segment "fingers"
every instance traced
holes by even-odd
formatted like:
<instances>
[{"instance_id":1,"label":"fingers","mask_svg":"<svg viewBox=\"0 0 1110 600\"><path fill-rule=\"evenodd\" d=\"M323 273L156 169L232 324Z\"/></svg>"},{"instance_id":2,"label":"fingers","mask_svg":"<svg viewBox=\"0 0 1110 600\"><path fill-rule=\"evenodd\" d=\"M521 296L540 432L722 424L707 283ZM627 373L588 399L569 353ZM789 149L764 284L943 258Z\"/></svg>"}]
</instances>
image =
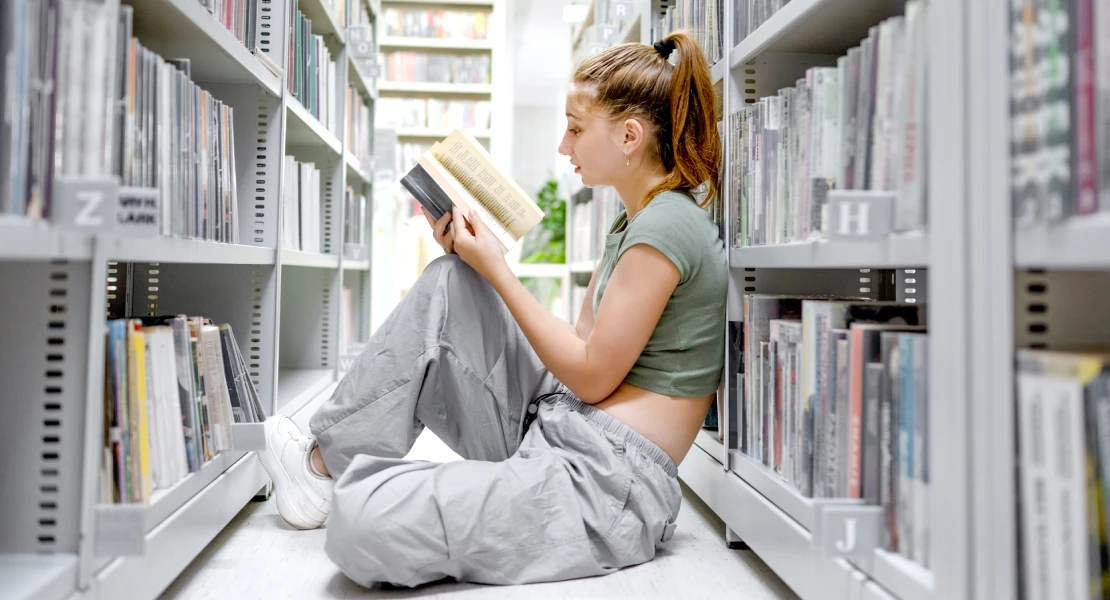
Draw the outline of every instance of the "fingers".
<instances>
[{"instance_id":1,"label":"fingers","mask_svg":"<svg viewBox=\"0 0 1110 600\"><path fill-rule=\"evenodd\" d=\"M463 226L455 228L454 234L457 241L464 241L464 243L470 242L475 238L467 219L463 215L461 210L457 206L452 209L453 217L463 224Z\"/></svg>"}]
</instances>

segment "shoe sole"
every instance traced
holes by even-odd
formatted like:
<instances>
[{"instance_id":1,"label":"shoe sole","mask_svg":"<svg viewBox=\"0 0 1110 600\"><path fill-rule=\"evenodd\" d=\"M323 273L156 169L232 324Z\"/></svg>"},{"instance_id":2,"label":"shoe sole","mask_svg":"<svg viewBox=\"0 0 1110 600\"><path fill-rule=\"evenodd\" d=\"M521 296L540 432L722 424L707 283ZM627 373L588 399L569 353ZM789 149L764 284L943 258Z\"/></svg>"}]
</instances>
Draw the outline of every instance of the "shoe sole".
<instances>
[{"instance_id":1,"label":"shoe sole","mask_svg":"<svg viewBox=\"0 0 1110 600\"><path fill-rule=\"evenodd\" d=\"M270 442L270 431L266 430L266 451L257 453L258 458L264 470L274 484L278 511L280 515L288 524L297 529L304 530L319 528L326 519L326 514L321 518L313 518L304 514L300 508L289 499L290 491L293 487L288 473L279 460L276 460L276 466L271 466L265 456L277 456Z\"/></svg>"}]
</instances>

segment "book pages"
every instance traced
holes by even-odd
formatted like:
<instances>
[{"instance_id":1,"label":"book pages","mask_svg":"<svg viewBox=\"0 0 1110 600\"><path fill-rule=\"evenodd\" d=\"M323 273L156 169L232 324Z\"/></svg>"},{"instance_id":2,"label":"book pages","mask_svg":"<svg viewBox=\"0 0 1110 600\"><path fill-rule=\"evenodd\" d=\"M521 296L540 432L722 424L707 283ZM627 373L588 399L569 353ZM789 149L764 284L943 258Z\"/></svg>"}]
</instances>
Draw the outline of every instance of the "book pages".
<instances>
[{"instance_id":1,"label":"book pages","mask_svg":"<svg viewBox=\"0 0 1110 600\"><path fill-rule=\"evenodd\" d=\"M494 165L492 159L482 146L471 136L462 130L456 130L440 143L433 145L431 152L442 165L507 229L518 239L542 220L544 214L517 184L503 175Z\"/></svg>"}]
</instances>

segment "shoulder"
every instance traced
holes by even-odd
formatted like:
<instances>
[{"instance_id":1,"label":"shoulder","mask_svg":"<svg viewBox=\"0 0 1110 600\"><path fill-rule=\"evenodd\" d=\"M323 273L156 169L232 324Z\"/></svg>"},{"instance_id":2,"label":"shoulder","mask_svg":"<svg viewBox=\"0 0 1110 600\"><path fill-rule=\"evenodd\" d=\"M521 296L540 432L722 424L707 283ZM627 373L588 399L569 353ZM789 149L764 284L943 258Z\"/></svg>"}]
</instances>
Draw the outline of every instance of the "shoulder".
<instances>
[{"instance_id":1,"label":"shoulder","mask_svg":"<svg viewBox=\"0 0 1110 600\"><path fill-rule=\"evenodd\" d=\"M684 281L696 269L705 250L717 240L717 228L707 211L701 208L689 195L679 192L668 191L658 194L628 223L621 250L625 250L636 244L644 243L659 249L676 264Z\"/></svg>"}]
</instances>

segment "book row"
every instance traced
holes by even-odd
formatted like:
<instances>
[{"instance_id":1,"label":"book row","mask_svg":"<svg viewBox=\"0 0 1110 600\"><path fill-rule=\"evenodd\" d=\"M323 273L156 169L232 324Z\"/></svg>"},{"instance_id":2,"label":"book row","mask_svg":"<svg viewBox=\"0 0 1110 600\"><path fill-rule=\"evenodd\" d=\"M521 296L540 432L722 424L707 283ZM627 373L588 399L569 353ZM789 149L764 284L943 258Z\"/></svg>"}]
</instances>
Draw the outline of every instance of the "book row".
<instances>
[{"instance_id":1,"label":"book row","mask_svg":"<svg viewBox=\"0 0 1110 600\"><path fill-rule=\"evenodd\" d=\"M883 547L929 568L930 558L928 511L929 495L928 457L929 449L928 347L925 304L915 304L748 294L743 299L743 329L736 335L732 351L736 358L740 413L740 450L773 471L805 497L858 499L884 508Z\"/></svg>"},{"instance_id":2,"label":"book row","mask_svg":"<svg viewBox=\"0 0 1110 600\"><path fill-rule=\"evenodd\" d=\"M322 210L321 195L322 186L320 172L313 163L300 163L290 156L285 156L283 170L285 179L284 186L284 198L282 204L282 248L315 253L322 253L321 240L321 214Z\"/></svg>"},{"instance_id":3,"label":"book row","mask_svg":"<svg viewBox=\"0 0 1110 600\"><path fill-rule=\"evenodd\" d=\"M105 336L105 371L103 401L104 418L102 453L101 501L105 503L150 503L153 491L168 489L220 453L232 450L231 423L261 422L266 417L230 325L217 325L207 319L181 315L108 320Z\"/></svg>"},{"instance_id":4,"label":"book row","mask_svg":"<svg viewBox=\"0 0 1110 600\"><path fill-rule=\"evenodd\" d=\"M346 187L344 195L345 210L344 231L344 243L362 246L368 243L368 205L366 196L362 194L357 194L352 187Z\"/></svg>"},{"instance_id":5,"label":"book row","mask_svg":"<svg viewBox=\"0 0 1110 600\"><path fill-rule=\"evenodd\" d=\"M668 7L657 19L654 25L653 39L661 39L671 32L680 29L685 29L692 32L705 53L708 62L712 66L725 56L724 30L721 26L724 21L724 0L676 0L673 6Z\"/></svg>"},{"instance_id":6,"label":"book row","mask_svg":"<svg viewBox=\"0 0 1110 600\"><path fill-rule=\"evenodd\" d=\"M490 101L447 100L432 98L380 98L377 104L375 117L379 127L428 128L451 128L460 127L465 128L488 129L491 124L491 105Z\"/></svg>"},{"instance_id":7,"label":"book row","mask_svg":"<svg viewBox=\"0 0 1110 600\"><path fill-rule=\"evenodd\" d=\"M491 57L488 53L459 55L451 54L433 54L404 51L384 53L384 76L387 81L402 82L452 83L463 84L490 84Z\"/></svg>"},{"instance_id":8,"label":"book row","mask_svg":"<svg viewBox=\"0 0 1110 600\"><path fill-rule=\"evenodd\" d=\"M0 124L0 160L10 177L0 197L0 213L50 219L56 178L114 177L124 186L157 189L159 197L159 227L162 234L234 243L239 240L234 111L191 81L191 65L189 59L167 60L146 48L132 36L133 8L119 3L77 0L61 3L18 2L4 4L15 24L0 36L9 57L3 68L9 102L15 117Z\"/></svg>"},{"instance_id":9,"label":"book row","mask_svg":"<svg viewBox=\"0 0 1110 600\"><path fill-rule=\"evenodd\" d=\"M360 167L364 170L368 170L371 162L372 152L372 132L373 124L371 116L371 110L361 93L352 86L348 85L346 103L346 146L348 150L359 162Z\"/></svg>"},{"instance_id":10,"label":"book row","mask_svg":"<svg viewBox=\"0 0 1110 600\"><path fill-rule=\"evenodd\" d=\"M341 21L346 27L361 25L373 25L368 8L364 0L345 0L340 4L342 16L349 15L349 20L345 22L341 17ZM370 27L370 36L376 35L376 28Z\"/></svg>"},{"instance_id":11,"label":"book row","mask_svg":"<svg viewBox=\"0 0 1110 600\"><path fill-rule=\"evenodd\" d=\"M905 5L905 16L893 17L872 28L863 44L837 60L837 67L811 67L796 84L733 113L729 118L731 188L733 196L732 245L739 247L815 240L825 237L828 227L828 193L833 189L887 191L894 195L894 230L918 230L926 225L925 102L926 45L925 2L912 0Z\"/></svg>"},{"instance_id":12,"label":"book row","mask_svg":"<svg viewBox=\"0 0 1110 600\"><path fill-rule=\"evenodd\" d=\"M408 37L430 39L452 39L483 40L487 39L489 30L489 13L483 11L401 8L386 8L383 13L381 23L383 35L390 37Z\"/></svg>"},{"instance_id":13,"label":"book row","mask_svg":"<svg viewBox=\"0 0 1110 600\"><path fill-rule=\"evenodd\" d=\"M1100 0L1078 0L1063 2L1010 1L1010 140L1012 211L1017 227L1026 227L1042 221L1057 221L1072 215L1087 215L1110 210L1110 6Z\"/></svg>"},{"instance_id":14,"label":"book row","mask_svg":"<svg viewBox=\"0 0 1110 600\"><path fill-rule=\"evenodd\" d=\"M572 211L572 245L568 259L573 262L595 261L600 259L605 249L606 233L609 227L624 208L619 196L613 187L598 187L590 191L589 200L574 204Z\"/></svg>"},{"instance_id":15,"label":"book row","mask_svg":"<svg viewBox=\"0 0 1110 600\"><path fill-rule=\"evenodd\" d=\"M1058 598L1104 598L1110 596L1110 553L1107 546L1110 509L1110 350L1076 352L1020 349L1017 355L1017 401L1018 507L1022 598L1029 600L1048 600Z\"/></svg>"},{"instance_id":16,"label":"book row","mask_svg":"<svg viewBox=\"0 0 1110 600\"><path fill-rule=\"evenodd\" d=\"M733 22L735 39L741 41L753 33L756 29L787 4L791 0L742 0L734 7Z\"/></svg>"},{"instance_id":17,"label":"book row","mask_svg":"<svg viewBox=\"0 0 1110 600\"><path fill-rule=\"evenodd\" d=\"M337 66L322 36L311 33L312 21L297 9L297 0L293 0L290 4L292 12L291 16L292 30L289 43L290 68L287 74L287 87L297 101L327 129L338 135L338 125L339 111L337 110L338 92L336 83L338 79Z\"/></svg>"},{"instance_id":18,"label":"book row","mask_svg":"<svg viewBox=\"0 0 1110 600\"><path fill-rule=\"evenodd\" d=\"M206 8L221 24L235 35L236 39L252 52L258 47L258 32L257 13L259 9L260 0L199 0L200 4Z\"/></svg>"}]
</instances>

